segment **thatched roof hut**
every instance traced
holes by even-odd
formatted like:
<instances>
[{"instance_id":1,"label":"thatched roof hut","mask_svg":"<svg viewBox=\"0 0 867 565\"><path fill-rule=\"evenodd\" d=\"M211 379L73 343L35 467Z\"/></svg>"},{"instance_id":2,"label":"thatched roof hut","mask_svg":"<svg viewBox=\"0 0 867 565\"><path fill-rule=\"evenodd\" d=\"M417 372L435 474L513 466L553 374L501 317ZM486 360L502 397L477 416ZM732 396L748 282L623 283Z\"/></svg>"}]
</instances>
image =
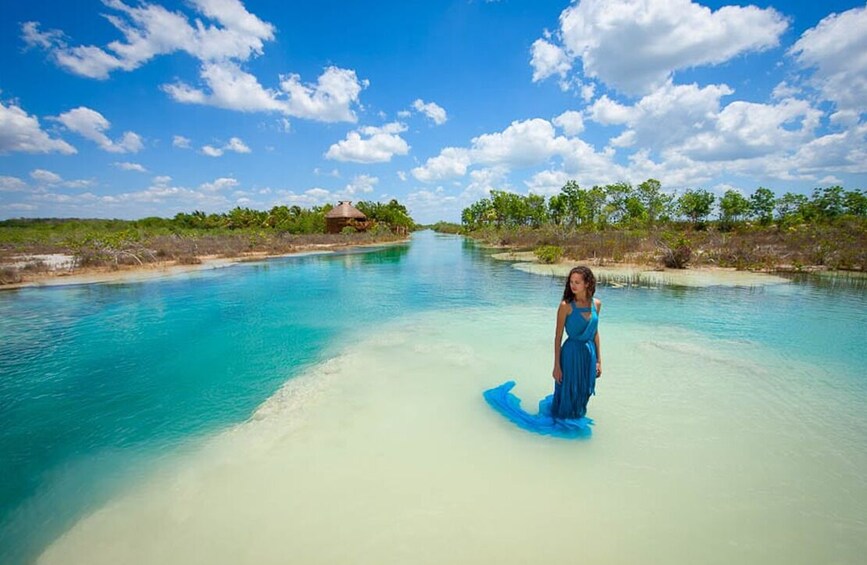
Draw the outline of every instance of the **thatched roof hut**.
<instances>
[{"instance_id":1,"label":"thatched roof hut","mask_svg":"<svg viewBox=\"0 0 867 565\"><path fill-rule=\"evenodd\" d=\"M325 215L327 233L340 233L342 229L350 225L354 227L357 225L366 223L367 217L360 211L351 205L351 201L341 201Z\"/></svg>"}]
</instances>

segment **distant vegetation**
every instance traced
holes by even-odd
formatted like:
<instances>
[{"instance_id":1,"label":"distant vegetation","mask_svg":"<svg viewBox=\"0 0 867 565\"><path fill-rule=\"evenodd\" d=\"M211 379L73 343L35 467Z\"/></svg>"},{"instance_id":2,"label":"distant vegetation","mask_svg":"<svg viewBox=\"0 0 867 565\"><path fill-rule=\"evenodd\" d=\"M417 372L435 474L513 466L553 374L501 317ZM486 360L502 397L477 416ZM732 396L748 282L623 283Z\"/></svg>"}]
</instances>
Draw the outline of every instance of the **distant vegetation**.
<instances>
[{"instance_id":1,"label":"distant vegetation","mask_svg":"<svg viewBox=\"0 0 867 565\"><path fill-rule=\"evenodd\" d=\"M811 266L858 270L867 270L867 195L863 190L848 191L839 186L815 189L811 196L789 193L778 197L769 189L760 187L747 197L735 190L728 190L719 198L704 189L693 189L677 194L666 193L657 179L649 179L637 186L623 182L583 189L574 181L568 181L557 194L548 198L533 194L525 196L504 191L495 191L462 211L460 232L493 244L525 247L556 246L572 259L593 259L597 261L630 261L683 267L690 263L757 269L787 268L796 270ZM540 260L549 261L556 256L556 251L544 248L539 252ZM442 231L455 232L452 224Z\"/></svg>"},{"instance_id":2,"label":"distant vegetation","mask_svg":"<svg viewBox=\"0 0 867 565\"><path fill-rule=\"evenodd\" d=\"M201 256L210 255L235 257L252 252L276 254L293 252L305 246L326 244L347 245L397 240L403 237L393 233L399 229L412 230L417 227L404 206L395 199L387 203L360 202L355 206L372 221L367 232L357 233L351 228L340 234L325 234L325 215L332 209L331 205L304 208L297 206L276 206L267 211L238 207L222 214L198 212L176 214L173 218L150 217L137 220L68 219L13 219L0 221L0 264L11 262L10 257L18 255L60 253L73 255L75 267L144 264L163 260L198 264ZM0 275L0 284L21 280L22 270L5 267ZM36 263L23 270L23 274L48 269Z\"/></svg>"}]
</instances>

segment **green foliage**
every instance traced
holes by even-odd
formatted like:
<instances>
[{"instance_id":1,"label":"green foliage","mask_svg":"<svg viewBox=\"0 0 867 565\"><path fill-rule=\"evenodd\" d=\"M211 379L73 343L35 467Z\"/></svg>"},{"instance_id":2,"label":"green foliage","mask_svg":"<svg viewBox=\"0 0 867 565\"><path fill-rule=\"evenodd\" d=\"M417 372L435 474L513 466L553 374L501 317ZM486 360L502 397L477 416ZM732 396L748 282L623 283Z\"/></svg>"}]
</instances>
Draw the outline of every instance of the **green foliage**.
<instances>
[{"instance_id":1,"label":"green foliage","mask_svg":"<svg viewBox=\"0 0 867 565\"><path fill-rule=\"evenodd\" d=\"M730 229L744 218L750 212L750 201L743 196L738 191L729 189L725 192L719 203L721 227L724 231Z\"/></svg>"},{"instance_id":2,"label":"green foliage","mask_svg":"<svg viewBox=\"0 0 867 565\"><path fill-rule=\"evenodd\" d=\"M769 189L760 186L750 197L749 205L751 214L761 225L766 226L771 224L773 220L773 215L775 204L775 200L774 193Z\"/></svg>"},{"instance_id":3,"label":"green foliage","mask_svg":"<svg viewBox=\"0 0 867 565\"><path fill-rule=\"evenodd\" d=\"M711 211L715 198L713 194L703 189L690 189L680 196L678 200L678 209L681 214L689 219L694 224L703 223Z\"/></svg>"},{"instance_id":4,"label":"green foliage","mask_svg":"<svg viewBox=\"0 0 867 565\"><path fill-rule=\"evenodd\" d=\"M661 221L666 221L670 219L674 212L673 208L674 204L674 195L670 194L666 194L662 192L661 183L657 180L652 178L640 183L636 189L636 197L642 205L646 213L646 220L647 225L652 226Z\"/></svg>"},{"instance_id":5,"label":"green foliage","mask_svg":"<svg viewBox=\"0 0 867 565\"><path fill-rule=\"evenodd\" d=\"M357 233L357 229L352 226L345 226L345 227L341 229L340 234L345 235L351 235Z\"/></svg>"},{"instance_id":6,"label":"green foliage","mask_svg":"<svg viewBox=\"0 0 867 565\"><path fill-rule=\"evenodd\" d=\"M825 220L832 220L842 215L845 209L843 188L839 186L833 186L822 189L816 188L813 192L808 214L808 219Z\"/></svg>"},{"instance_id":7,"label":"green foliage","mask_svg":"<svg viewBox=\"0 0 867 565\"><path fill-rule=\"evenodd\" d=\"M786 192L783 196L776 200L775 204L780 227L787 228L802 223L806 220L806 210L809 204L808 198L803 195Z\"/></svg>"},{"instance_id":8,"label":"green foliage","mask_svg":"<svg viewBox=\"0 0 867 565\"><path fill-rule=\"evenodd\" d=\"M388 235L392 233L392 230L384 223L376 222L372 227L367 230L367 234L368 233L375 236Z\"/></svg>"},{"instance_id":9,"label":"green foliage","mask_svg":"<svg viewBox=\"0 0 867 565\"><path fill-rule=\"evenodd\" d=\"M455 234L459 234L463 232L462 225L448 222L441 222L434 223L431 227L434 231L441 233Z\"/></svg>"},{"instance_id":10,"label":"green foliage","mask_svg":"<svg viewBox=\"0 0 867 565\"><path fill-rule=\"evenodd\" d=\"M541 263L550 264L558 263L564 254L563 248L555 245L544 245L535 249L534 253Z\"/></svg>"},{"instance_id":11,"label":"green foliage","mask_svg":"<svg viewBox=\"0 0 867 565\"><path fill-rule=\"evenodd\" d=\"M844 204L847 214L854 216L863 218L867 217L867 194L863 191L849 191L845 193Z\"/></svg>"},{"instance_id":12,"label":"green foliage","mask_svg":"<svg viewBox=\"0 0 867 565\"><path fill-rule=\"evenodd\" d=\"M663 250L663 262L665 266L671 268L684 269L692 258L692 242L682 233L664 232L660 239L660 243Z\"/></svg>"},{"instance_id":13,"label":"green foliage","mask_svg":"<svg viewBox=\"0 0 867 565\"><path fill-rule=\"evenodd\" d=\"M399 203L395 198L385 204L371 201L362 201L357 204L357 209L363 213L371 220L386 224L392 228L399 227L405 228L409 230L415 229L415 223L410 216L405 206Z\"/></svg>"}]
</instances>

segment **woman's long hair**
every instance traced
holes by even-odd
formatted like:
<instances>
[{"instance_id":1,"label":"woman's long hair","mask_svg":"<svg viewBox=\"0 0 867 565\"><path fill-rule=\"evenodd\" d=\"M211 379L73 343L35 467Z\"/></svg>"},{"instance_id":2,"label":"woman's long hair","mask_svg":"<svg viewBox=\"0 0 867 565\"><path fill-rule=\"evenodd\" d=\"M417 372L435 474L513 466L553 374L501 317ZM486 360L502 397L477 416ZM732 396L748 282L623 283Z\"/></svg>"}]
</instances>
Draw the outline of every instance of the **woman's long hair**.
<instances>
[{"instance_id":1,"label":"woman's long hair","mask_svg":"<svg viewBox=\"0 0 867 565\"><path fill-rule=\"evenodd\" d=\"M595 294L596 286L596 280L594 275L590 268L585 266L578 266L571 269L566 279L562 300L568 303L570 303L575 300L575 296L571 289L570 284L571 276L576 273L582 276L588 295L588 299L592 300Z\"/></svg>"}]
</instances>

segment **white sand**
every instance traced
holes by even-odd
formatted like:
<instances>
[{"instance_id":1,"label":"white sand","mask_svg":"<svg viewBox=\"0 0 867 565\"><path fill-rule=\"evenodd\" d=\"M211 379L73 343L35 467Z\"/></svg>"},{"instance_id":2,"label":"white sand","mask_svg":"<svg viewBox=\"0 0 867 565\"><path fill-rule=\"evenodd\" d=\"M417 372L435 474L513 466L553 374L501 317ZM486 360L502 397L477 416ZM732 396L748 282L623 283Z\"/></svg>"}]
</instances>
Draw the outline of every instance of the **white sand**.
<instances>
[{"instance_id":1,"label":"white sand","mask_svg":"<svg viewBox=\"0 0 867 565\"><path fill-rule=\"evenodd\" d=\"M776 275L720 268L706 269L664 269L654 270L647 267L635 266L591 266L591 268L598 279L614 284L635 284L639 286L652 286L669 285L693 287L723 286L738 287L750 287L767 285L786 284L791 282L787 279ZM552 265L524 262L514 263L513 267L528 273L551 276L565 277L577 263L563 263Z\"/></svg>"},{"instance_id":2,"label":"white sand","mask_svg":"<svg viewBox=\"0 0 867 565\"><path fill-rule=\"evenodd\" d=\"M418 315L348 343L343 355L290 382L248 422L211 439L204 447L177 459L75 525L40 557L39 564L252 564L559 563L774 564L857 563L867 553L866 496L863 468L867 468L865 401L838 387L814 386L838 377L831 371L775 356L749 343L713 341L675 329L604 325L605 373L589 409L597 424L592 439L578 442L537 436L515 428L483 404L482 389L517 377L516 393L530 406L549 391L551 311L518 307L464 310Z\"/></svg>"},{"instance_id":3,"label":"white sand","mask_svg":"<svg viewBox=\"0 0 867 565\"><path fill-rule=\"evenodd\" d=\"M75 258L71 255L65 254L28 254L26 255L16 255L11 257L11 262L0 265L0 267L5 267L24 268L30 265L41 263L45 264L48 268L53 270L62 269L71 269Z\"/></svg>"},{"instance_id":4,"label":"white sand","mask_svg":"<svg viewBox=\"0 0 867 565\"><path fill-rule=\"evenodd\" d=\"M627 284L642 286L652 286L671 285L693 287L722 286L749 287L790 283L788 279L775 275L715 267L702 267L686 269L677 269L655 268L639 265L622 265L600 266L589 264L597 278L614 285ZM516 269L533 274L550 276L565 277L574 266L585 263L566 261L555 264L540 264L533 251L509 251L490 255L494 259L504 261L513 261Z\"/></svg>"}]
</instances>

